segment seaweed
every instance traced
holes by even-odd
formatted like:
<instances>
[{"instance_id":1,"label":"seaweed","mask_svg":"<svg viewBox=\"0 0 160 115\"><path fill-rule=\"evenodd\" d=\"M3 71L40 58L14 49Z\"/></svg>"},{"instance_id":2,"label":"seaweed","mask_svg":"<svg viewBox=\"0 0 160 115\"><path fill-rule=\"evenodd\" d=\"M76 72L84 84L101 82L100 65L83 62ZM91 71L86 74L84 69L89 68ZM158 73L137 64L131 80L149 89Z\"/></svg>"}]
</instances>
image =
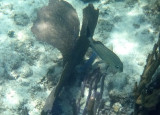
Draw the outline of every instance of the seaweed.
<instances>
[{"instance_id":1,"label":"seaweed","mask_svg":"<svg viewBox=\"0 0 160 115\"><path fill-rule=\"evenodd\" d=\"M159 69L158 68L160 64L160 54L159 50L160 44L160 35L159 38L158 42L154 45L152 53L148 55L147 62L144 68L144 70L141 76L141 79L139 85L136 83L134 91L135 97L135 106L134 115L150 115L154 114L155 115L159 115L160 113L160 94L159 96L160 90L160 85L159 87L160 81L160 73L155 71Z\"/></svg>"},{"instance_id":2,"label":"seaweed","mask_svg":"<svg viewBox=\"0 0 160 115\"><path fill-rule=\"evenodd\" d=\"M103 98L102 98L104 87L104 82L106 75L106 73L101 73L100 68L98 67L96 68L92 71L93 72L87 74L85 78L81 84L81 92L79 97L77 101L77 113L84 115L88 114L89 115L95 115L99 114L99 113L103 108ZM85 105L83 108L80 103L84 96L84 90L87 89L88 87L89 92L86 100ZM100 86L100 90L98 90L98 83Z\"/></svg>"},{"instance_id":3,"label":"seaweed","mask_svg":"<svg viewBox=\"0 0 160 115\"><path fill-rule=\"evenodd\" d=\"M87 32L88 34L87 30L91 31L89 36L93 37L94 30L96 26L98 18L98 15L99 11L94 9L94 8L92 4L90 4L84 9L83 10L83 21L82 28L80 34L80 36L76 42L73 48L74 49L69 49L72 51L68 51L67 49L67 53L70 53L68 58L67 59L66 63L65 63L63 71L59 81L57 85L52 91L51 93L47 99L44 107L41 113L42 115L46 115L52 111L54 103L61 91L64 86L66 80L67 81L69 80L70 76L74 70L76 65L77 65L82 61L85 54L89 46L89 42ZM58 50L59 48L62 53L63 51L63 47L62 49L58 47ZM63 3L65 1L59 1L59 4ZM47 41L48 43L48 39L46 37ZM58 5L57 7L59 7ZM50 5L49 6L50 8ZM64 33L63 34L64 36Z\"/></svg>"},{"instance_id":4,"label":"seaweed","mask_svg":"<svg viewBox=\"0 0 160 115\"><path fill-rule=\"evenodd\" d=\"M42 8L38 11L37 19L34 23L32 28L31 28L33 33L34 33L38 40L46 42L52 45L58 49L62 53L63 57L63 63L64 67L60 78L57 84L53 89L48 97L44 106L42 110L41 115L46 115L50 114L53 115L55 111L54 112L55 107L59 107L56 100L64 93L64 88L65 90L67 89L66 80L67 82L71 81L76 66L82 62L85 55L89 47L93 47L97 55L98 54L104 61L104 54L106 59L106 57L105 52L110 52L106 54L108 59L114 58L111 60L110 65L113 65L118 63L118 67L119 65L121 72L123 69L123 65L118 56L108 49L100 42L98 42L98 47L94 47L95 46L97 42L92 39L92 45L90 40L89 39L93 37L95 28L97 23L99 12L99 10L94 8L93 4L89 4L86 8L83 9L83 18L82 27L80 32L80 36L78 36L79 32L79 20L77 14L75 10L68 2L61 0L62 1L56 0L50 0L48 6L46 6ZM100 95L96 90L97 90L97 85L99 81L101 78L98 74L98 77L94 77L94 78L90 84L90 94L88 97L87 101L86 106L88 113L89 114L91 115L96 113L98 108L101 104L101 100L103 92L104 80L104 75L102 78L102 84ZM93 62L96 57L94 53L93 56L90 58L86 64L87 69L89 65L93 63ZM72 105L76 105L73 99L68 98L72 103ZM94 83L94 91L96 94L92 93L92 83ZM104 52L100 52L100 48L104 48ZM74 108L73 112L75 113L77 112ZM97 72L95 76L100 72ZM86 113L84 109L84 114ZM99 101L95 101L95 99L97 100ZM99 96L97 97L98 94Z\"/></svg>"}]
</instances>

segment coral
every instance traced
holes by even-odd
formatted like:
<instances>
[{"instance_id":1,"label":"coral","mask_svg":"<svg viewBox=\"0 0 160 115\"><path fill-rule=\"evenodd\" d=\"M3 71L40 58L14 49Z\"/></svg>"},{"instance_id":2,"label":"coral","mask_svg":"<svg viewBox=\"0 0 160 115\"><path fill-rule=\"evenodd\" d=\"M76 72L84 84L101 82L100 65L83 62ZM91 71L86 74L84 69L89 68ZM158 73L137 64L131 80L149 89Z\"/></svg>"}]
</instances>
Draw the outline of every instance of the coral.
<instances>
[{"instance_id":1,"label":"coral","mask_svg":"<svg viewBox=\"0 0 160 115\"><path fill-rule=\"evenodd\" d=\"M160 15L160 1L158 0L153 0L151 1L144 1L147 3L143 8L144 12L149 19L149 20L156 28L158 31L160 28L160 23L159 19ZM140 0L138 1L141 2Z\"/></svg>"},{"instance_id":2,"label":"coral","mask_svg":"<svg viewBox=\"0 0 160 115\"><path fill-rule=\"evenodd\" d=\"M94 115L99 114L99 112L103 109L104 105L104 102L102 97L104 88L104 81L106 76L105 72L103 75L100 71L100 68L97 68L92 71L92 72L87 74L85 78L81 84L81 92L79 97L77 101L77 113L80 114L86 115L86 114L90 115ZM87 95L87 99L85 99L86 100L83 104L83 107L81 103L84 101L84 100L85 90L89 90Z\"/></svg>"},{"instance_id":3,"label":"coral","mask_svg":"<svg viewBox=\"0 0 160 115\"><path fill-rule=\"evenodd\" d=\"M65 17L67 16L68 18L67 12L73 14L73 21L77 26L77 23L75 19L77 18L76 12L75 11L71 5L64 1L53 1L51 0L49 3L53 5L49 5L43 10L44 14L45 14L48 12L49 14L50 10L47 10L53 7L54 4L56 8L58 8L62 5L65 9L61 10L63 9L55 10L59 12L53 12L55 11L54 9L52 13L54 14L49 20L53 23L57 23L57 21L60 23L56 26L58 30L59 28L58 26L65 26L67 27L67 31L66 28L62 33L58 31L55 31L57 32L59 36L51 36L52 38L57 38L57 39L55 43L54 41L50 41L51 39L47 37L46 36L46 34L45 32L42 36L38 34L40 28L37 28L42 24L38 22L33 25L32 30L35 33L37 33L37 36L41 37L45 37L47 38L43 39L43 40L47 41L53 45L54 44L62 53L64 59L65 54L68 53L69 55L67 56L69 56L64 64L65 64L62 74L58 83L55 89L53 89L53 90L48 98L44 107L42 111L43 114L46 114L52 110L52 105L53 107L54 102L60 93L65 83L69 78L73 72L75 68L75 66L79 64L82 61L85 54L89 46L89 42L87 38L88 36L88 30L89 32L91 37L93 36L94 30L96 26L98 17L98 10L95 10L93 6L91 4L83 10L83 21L82 28L80 34L80 36L76 43L77 44L72 44L70 45L75 45L72 51L70 48L68 51L68 46L71 43L66 43L71 41L67 39L70 39L71 38L73 42L73 39L79 34L75 34L75 36L71 36L73 35L71 34L77 31L77 29L75 30L75 26L71 26L71 31L75 31L74 32L70 33L68 33L68 25L75 25L73 24L74 23L70 24L71 23L70 18L68 19L66 18ZM57 41L59 38L63 38L64 39L60 39L67 44L65 48L62 43ZM65 20L65 24L64 22L57 20L57 19L58 18L63 19L65 18ZM56 16L61 16L56 14L62 12L63 16L59 17ZM53 33L52 31L51 34L51 35L56 35L54 34L52 34ZM64 38L67 36L70 38ZM53 19L56 17L58 17L56 19ZM38 15L43 15L43 13L41 14ZM65 42L65 39L66 39L67 42ZM63 10L65 10L65 14L64 12ZM44 20L40 21L40 22L44 22L42 21ZM66 34L63 33L67 32ZM56 29L52 29L55 30L56 30ZM42 17L43 20L43 16Z\"/></svg>"},{"instance_id":4,"label":"coral","mask_svg":"<svg viewBox=\"0 0 160 115\"><path fill-rule=\"evenodd\" d=\"M60 1L58 0L50 0L48 6L46 6L40 9L37 14L37 19L34 23L31 29L33 33L34 33L38 40L45 42L54 46L55 47L62 53L63 56L64 66L67 61L70 55L71 55L70 51L74 49L73 48L77 40L79 32L79 21L78 16L75 10L70 4L65 1L58 2Z\"/></svg>"},{"instance_id":5,"label":"coral","mask_svg":"<svg viewBox=\"0 0 160 115\"><path fill-rule=\"evenodd\" d=\"M64 67L60 78L56 86L52 91L47 99L44 107L41 114L44 115L49 114L54 108L54 104L57 99L66 94L67 99L72 102L71 96L67 97L70 88L75 82L76 78L73 78L76 66L82 62L85 54L90 46L99 56L103 60L105 60L105 63L108 63L115 68L120 69L118 70L123 71L123 64L117 55L107 48L99 41L95 41L92 39L97 22L99 14L99 10L94 8L93 4L89 4L86 8L83 9L83 18L82 27L78 38L79 26L79 22L77 14L74 8L70 4L65 1L54 0L50 0L48 6L41 8L38 12L37 20L35 22L32 27L32 31L40 41L46 42L55 47L62 53L63 57L63 61ZM93 78L89 84L90 88L89 89L89 93L84 111L84 115L86 112L90 115L98 112L101 107L102 101L102 97L104 86L104 80L105 74L104 76L99 73L97 69ZM96 57L94 53L84 67L87 69L92 63ZM101 81L100 92L97 91L99 80L102 79ZM61 101L67 104L64 99ZM69 16L67 15L72 14Z\"/></svg>"},{"instance_id":6,"label":"coral","mask_svg":"<svg viewBox=\"0 0 160 115\"><path fill-rule=\"evenodd\" d=\"M135 101L136 104L135 107L134 115L139 115L137 114L144 115L151 115L156 111L157 111L155 115L159 115L160 113L159 109L160 109L159 105L160 103L160 98L159 91L160 93L160 88L158 84L160 83L160 74L156 74L155 76L153 75L157 72L156 71L160 64L160 54L159 50L160 44L160 35L159 38L158 42L154 45L152 53L148 55L147 62L147 63L141 76L141 79L139 85L136 84L135 87L134 91L136 100ZM157 80L154 80L155 79Z\"/></svg>"}]
</instances>

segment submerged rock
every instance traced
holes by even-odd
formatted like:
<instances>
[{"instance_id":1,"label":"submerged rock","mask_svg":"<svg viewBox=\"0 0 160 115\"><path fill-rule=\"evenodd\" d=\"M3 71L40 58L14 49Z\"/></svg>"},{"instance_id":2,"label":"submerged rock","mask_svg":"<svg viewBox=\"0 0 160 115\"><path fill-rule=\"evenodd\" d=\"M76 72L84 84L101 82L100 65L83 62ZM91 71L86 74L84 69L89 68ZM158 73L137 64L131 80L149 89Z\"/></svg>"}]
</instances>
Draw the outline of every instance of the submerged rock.
<instances>
[{"instance_id":1,"label":"submerged rock","mask_svg":"<svg viewBox=\"0 0 160 115\"><path fill-rule=\"evenodd\" d=\"M128 86L128 79L127 78L128 76L122 73L117 73L115 76L110 78L109 81L108 86L109 90L111 90L115 89L120 92L124 89L122 88L125 88L127 84Z\"/></svg>"},{"instance_id":2,"label":"submerged rock","mask_svg":"<svg viewBox=\"0 0 160 115\"><path fill-rule=\"evenodd\" d=\"M117 103L114 103L112 107L115 112L117 112L121 111L122 107L122 106L119 102L115 102Z\"/></svg>"},{"instance_id":3,"label":"submerged rock","mask_svg":"<svg viewBox=\"0 0 160 115\"><path fill-rule=\"evenodd\" d=\"M20 74L21 72L20 77L29 77L33 75L33 71L29 66L29 64L27 68L27 66L22 68Z\"/></svg>"},{"instance_id":4,"label":"submerged rock","mask_svg":"<svg viewBox=\"0 0 160 115\"><path fill-rule=\"evenodd\" d=\"M15 14L14 16L14 20L17 25L26 26L28 24L30 20L27 14L23 13L18 13L20 14Z\"/></svg>"},{"instance_id":5,"label":"submerged rock","mask_svg":"<svg viewBox=\"0 0 160 115\"><path fill-rule=\"evenodd\" d=\"M11 30L10 30L7 35L11 38L15 37L15 31Z\"/></svg>"}]
</instances>

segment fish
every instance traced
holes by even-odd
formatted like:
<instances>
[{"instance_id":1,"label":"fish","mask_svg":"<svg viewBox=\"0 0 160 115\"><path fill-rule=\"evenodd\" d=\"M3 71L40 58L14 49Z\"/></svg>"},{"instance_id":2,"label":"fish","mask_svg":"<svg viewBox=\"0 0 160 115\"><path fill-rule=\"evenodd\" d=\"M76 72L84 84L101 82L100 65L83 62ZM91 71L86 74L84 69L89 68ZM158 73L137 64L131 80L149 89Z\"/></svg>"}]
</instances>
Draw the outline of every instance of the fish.
<instances>
[{"instance_id":1,"label":"fish","mask_svg":"<svg viewBox=\"0 0 160 115\"><path fill-rule=\"evenodd\" d=\"M87 38L89 39L90 46L102 60L107 64L112 67L116 69L120 72L123 72L123 64L119 57L112 51L105 46L104 45L104 44L99 41L92 40L94 39L91 37Z\"/></svg>"}]
</instances>

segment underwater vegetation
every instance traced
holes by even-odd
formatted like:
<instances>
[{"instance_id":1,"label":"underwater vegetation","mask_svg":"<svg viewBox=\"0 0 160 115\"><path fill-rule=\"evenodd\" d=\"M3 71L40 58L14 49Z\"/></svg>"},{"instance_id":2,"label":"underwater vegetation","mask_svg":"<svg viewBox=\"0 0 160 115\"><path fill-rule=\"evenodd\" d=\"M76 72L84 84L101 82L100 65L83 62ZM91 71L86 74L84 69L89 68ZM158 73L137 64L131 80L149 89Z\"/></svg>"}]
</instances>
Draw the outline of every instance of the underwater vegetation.
<instances>
[{"instance_id":1,"label":"underwater vegetation","mask_svg":"<svg viewBox=\"0 0 160 115\"><path fill-rule=\"evenodd\" d=\"M1 0L0 11L1 24L0 33L0 39L1 43L0 50L0 66L0 115L39 115L43 109L45 104L48 105L45 110L49 110L50 114L57 115L95 114L98 115L130 115L134 110L134 103L136 103L135 110L135 114L159 114L159 100L159 65L158 67L152 76L150 81L146 80L148 82L142 87L139 86L140 76L143 71L148 53L151 53L153 45L157 42L160 20L159 22L160 7L159 0L133 0L86 0L88 2L83 2L84 0L63 0L66 2L61 2L52 0ZM76 49L81 36L80 36L83 14L82 12L84 8L88 7L88 3L93 3L95 10L99 9L99 14L97 24L92 38L89 27L86 27L87 23L85 21L83 34L86 35L86 46L89 47L80 60L78 56L83 49L84 43L79 44L79 50ZM147 73L155 60L156 60L156 55L154 55L151 62L144 72ZM123 64L119 63L119 59L112 51L108 50L105 46L109 47L111 49L123 60ZM73 61L79 64L75 65L69 70L67 64ZM113 68L120 69L121 72L123 66L123 72L113 74ZM136 81L137 81L137 88L135 88L138 95L133 92L133 88ZM54 99L56 87L58 91L56 99L55 97ZM107 66L108 62L112 63L112 68ZM155 52L159 54L160 47L158 47ZM88 19L93 13L87 13ZM54 89L49 99L48 95ZM64 71L71 75L65 75ZM63 81L62 74L63 73L64 80ZM30 30L33 24L32 31ZM47 97L49 101L46 101Z\"/></svg>"},{"instance_id":2,"label":"underwater vegetation","mask_svg":"<svg viewBox=\"0 0 160 115\"><path fill-rule=\"evenodd\" d=\"M90 45L93 50L94 50L96 54L110 66L116 67L119 71L123 71L123 65L119 57L107 48L100 42L99 41L95 41L92 39L97 22L99 13L99 11L95 9L94 8L92 4L90 4L85 8L83 10L83 20L82 27L80 32L80 36L78 36L79 30L79 20L77 14L75 10L70 4L65 1L54 0L50 0L48 6L46 6L42 8L38 11L37 19L34 24L32 28L32 31L40 41L43 41L48 43L59 49L63 56L63 62L64 68L59 81L57 85L52 91L48 98L47 97L46 103L43 109L41 114L44 115L51 114L53 109L54 109L55 102L61 93L62 93L66 83L64 82L69 81L69 80L72 75L74 71L76 66L82 61L87 50ZM95 58L91 56L91 64Z\"/></svg>"},{"instance_id":3,"label":"underwater vegetation","mask_svg":"<svg viewBox=\"0 0 160 115\"><path fill-rule=\"evenodd\" d=\"M42 110L41 115L46 115L50 114L52 115L59 114L63 113L63 106L59 103L64 103L65 98L63 98L63 95L67 95L67 99L69 103L71 103L72 112L74 115L78 114L87 115L97 115L101 114L104 103L102 98L104 87L104 80L107 73L101 73L100 68L95 68L91 73L87 73L83 74L85 77L79 81L81 86L80 96L77 101L72 94L70 96L70 90L77 80L76 75L74 74L76 66L80 64L83 60L86 53L89 47L92 47L93 53L88 61L84 65L83 71L87 70L87 69L93 62L98 55L106 64L108 64L110 67L115 68L121 72L123 71L123 64L118 56L106 47L100 42L93 39L94 31L95 30L99 14L99 10L94 8L92 4L90 4L85 8L83 10L83 18L81 31L79 28L80 23L75 9L68 2L64 1L54 0L50 0L48 6L43 7L38 11L37 18L32 28L32 32L34 33L38 40L46 42L52 45L58 49L62 53L63 59L63 70L60 78L55 88L51 92L46 101L45 105ZM160 98L159 96L160 88L159 84L160 80L160 73L156 71L160 64L159 49L160 45L160 38L159 41L155 44L152 52L147 59L147 63L141 76L141 80L138 86L136 83L134 91L135 98L135 109L133 113L135 115L145 115L160 114ZM83 100L85 89L88 89L88 95L84 107L81 107L81 100ZM97 90L98 84L100 85L100 91ZM80 30L80 35L78 34Z\"/></svg>"},{"instance_id":4,"label":"underwater vegetation","mask_svg":"<svg viewBox=\"0 0 160 115\"><path fill-rule=\"evenodd\" d=\"M104 82L106 75L106 73L103 73L103 75L100 71L100 68L98 68L94 69L91 73L89 73L83 81L81 85L81 95L79 97L77 104L77 113L81 113L82 115L86 115L86 114L90 115L94 115L99 114L103 111L100 110L102 109L104 105L104 101L102 97L104 89ZM81 108L80 105L80 101L82 100L84 96L84 92L87 87L87 83L89 85L88 88L89 86L89 91L86 102L85 101L85 106L83 110L79 109ZM100 84L100 91L98 91L98 84Z\"/></svg>"},{"instance_id":5,"label":"underwater vegetation","mask_svg":"<svg viewBox=\"0 0 160 115\"><path fill-rule=\"evenodd\" d=\"M154 45L152 53L148 55L147 62L147 63L141 76L141 80L138 86L136 83L134 91L135 95L135 106L134 115L159 115L160 113L160 72L158 71L157 71L160 64L160 54L159 50L160 46L160 35L159 38L158 42Z\"/></svg>"}]
</instances>

